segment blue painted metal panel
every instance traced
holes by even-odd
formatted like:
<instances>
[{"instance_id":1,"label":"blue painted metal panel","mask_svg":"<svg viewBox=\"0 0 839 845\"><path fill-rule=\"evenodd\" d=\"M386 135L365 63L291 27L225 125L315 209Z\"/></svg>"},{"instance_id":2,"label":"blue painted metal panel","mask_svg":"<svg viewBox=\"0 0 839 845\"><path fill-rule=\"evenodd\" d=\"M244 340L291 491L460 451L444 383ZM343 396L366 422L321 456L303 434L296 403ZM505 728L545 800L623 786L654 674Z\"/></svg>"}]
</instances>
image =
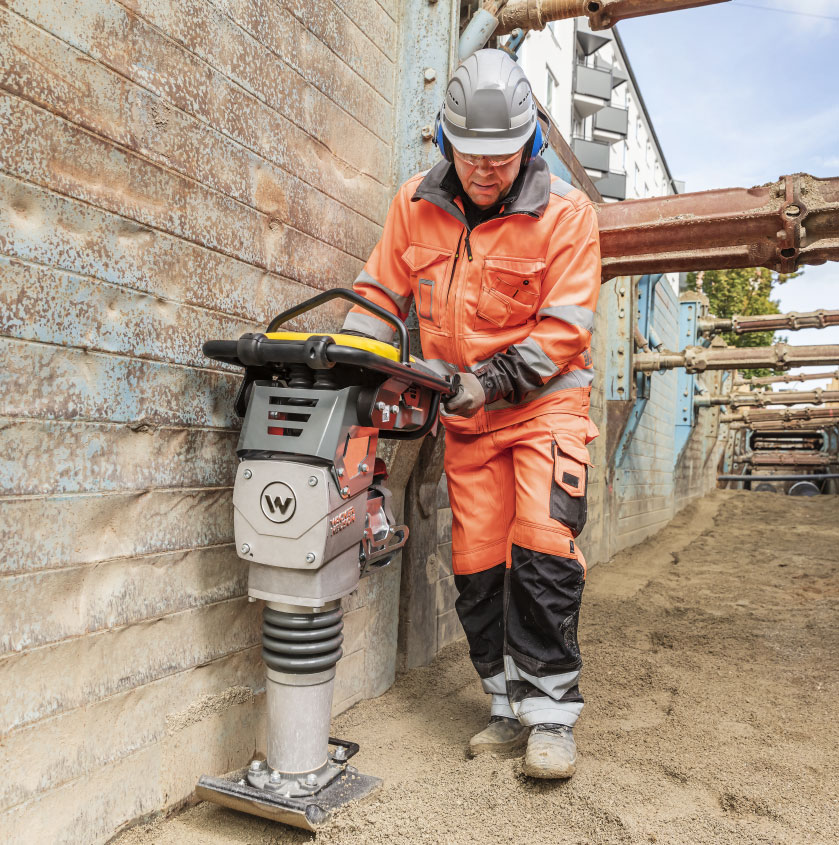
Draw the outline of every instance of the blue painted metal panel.
<instances>
[{"instance_id":1,"label":"blue painted metal panel","mask_svg":"<svg viewBox=\"0 0 839 845\"><path fill-rule=\"evenodd\" d=\"M677 407L675 431L675 462L677 463L687 443L695 423L694 395L696 390L696 378L694 374L688 374L684 368L678 368L677 373ZM700 303L694 300L687 300L679 302L679 350L697 344L697 325Z\"/></svg>"},{"instance_id":2,"label":"blue painted metal panel","mask_svg":"<svg viewBox=\"0 0 839 845\"><path fill-rule=\"evenodd\" d=\"M635 383L634 404L615 452L616 467L622 464L626 451L644 414L647 402L651 394L652 374L637 372L633 375ZM656 287L662 278L662 274L642 276L636 283L636 304L635 324L643 338L649 338L653 324ZM630 327L627 347L631 349L634 344L634 333ZM629 354L622 356L631 359Z\"/></svg>"}]
</instances>

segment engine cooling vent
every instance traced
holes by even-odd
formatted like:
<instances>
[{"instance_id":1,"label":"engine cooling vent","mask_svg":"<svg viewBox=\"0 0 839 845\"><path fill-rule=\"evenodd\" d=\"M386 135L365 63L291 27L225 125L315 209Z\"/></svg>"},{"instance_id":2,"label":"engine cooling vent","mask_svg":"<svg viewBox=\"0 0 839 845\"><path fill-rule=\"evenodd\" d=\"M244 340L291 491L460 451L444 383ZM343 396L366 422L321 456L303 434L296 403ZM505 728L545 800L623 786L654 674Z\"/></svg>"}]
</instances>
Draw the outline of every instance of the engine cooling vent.
<instances>
[{"instance_id":1,"label":"engine cooling vent","mask_svg":"<svg viewBox=\"0 0 839 845\"><path fill-rule=\"evenodd\" d=\"M289 396L271 396L269 402L267 434L273 436L300 437L311 417L311 411L306 410L316 407L318 399Z\"/></svg>"}]
</instances>

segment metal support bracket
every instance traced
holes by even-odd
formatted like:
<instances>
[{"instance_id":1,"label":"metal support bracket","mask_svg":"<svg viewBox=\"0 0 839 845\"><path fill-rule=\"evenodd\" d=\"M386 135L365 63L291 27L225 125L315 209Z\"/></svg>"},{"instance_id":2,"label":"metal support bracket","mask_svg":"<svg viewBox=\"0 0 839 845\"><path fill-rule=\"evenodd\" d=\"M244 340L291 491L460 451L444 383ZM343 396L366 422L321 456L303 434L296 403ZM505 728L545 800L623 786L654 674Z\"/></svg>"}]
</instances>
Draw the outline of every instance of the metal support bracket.
<instances>
[{"instance_id":1,"label":"metal support bracket","mask_svg":"<svg viewBox=\"0 0 839 845\"><path fill-rule=\"evenodd\" d=\"M662 274L641 276L633 286L633 302L618 311L618 335L612 335L610 326L610 338L616 338L621 345L615 350L622 366L617 372L615 390L619 396L627 393L624 383L630 385L627 398L629 402L626 412L626 419L619 436L613 456L614 466L620 466L642 417L651 394L652 379L649 373L633 371L632 362L636 335L648 342L653 322L656 286L662 278ZM631 313L621 315L624 310ZM620 354L621 347L625 351Z\"/></svg>"},{"instance_id":2,"label":"metal support bracket","mask_svg":"<svg viewBox=\"0 0 839 845\"><path fill-rule=\"evenodd\" d=\"M697 388L695 375L680 367L677 372L677 409L675 431L675 443L674 458L677 465L695 425L694 396ZM694 298L683 298L679 304L679 345L680 349L696 345L698 336L698 325L702 304L701 300Z\"/></svg>"}]
</instances>

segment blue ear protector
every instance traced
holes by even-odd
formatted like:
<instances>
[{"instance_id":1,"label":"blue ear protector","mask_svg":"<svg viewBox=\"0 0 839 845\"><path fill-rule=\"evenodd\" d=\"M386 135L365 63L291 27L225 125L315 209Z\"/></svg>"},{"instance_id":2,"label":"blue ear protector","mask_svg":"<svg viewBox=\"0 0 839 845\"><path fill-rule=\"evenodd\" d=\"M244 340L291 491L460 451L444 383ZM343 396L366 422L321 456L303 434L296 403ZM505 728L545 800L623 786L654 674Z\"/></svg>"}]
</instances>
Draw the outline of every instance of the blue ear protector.
<instances>
[{"instance_id":1,"label":"blue ear protector","mask_svg":"<svg viewBox=\"0 0 839 845\"><path fill-rule=\"evenodd\" d=\"M548 115L537 107L537 116L536 127L527 144L528 153L527 157L528 163L534 161L536 157L542 154L548 146L547 133L543 133L538 117L544 120L550 128L550 121ZM452 162L451 144L444 135L442 127L442 106L436 117L433 138L433 142L445 160Z\"/></svg>"}]
</instances>

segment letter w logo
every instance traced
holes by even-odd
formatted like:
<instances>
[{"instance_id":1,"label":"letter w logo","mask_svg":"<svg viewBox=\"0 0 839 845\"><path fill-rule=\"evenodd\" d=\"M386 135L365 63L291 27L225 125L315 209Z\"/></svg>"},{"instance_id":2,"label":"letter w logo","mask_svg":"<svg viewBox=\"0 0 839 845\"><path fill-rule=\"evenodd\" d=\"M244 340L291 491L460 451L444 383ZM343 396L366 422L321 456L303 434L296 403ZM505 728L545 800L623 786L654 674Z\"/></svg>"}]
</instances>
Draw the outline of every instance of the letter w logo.
<instances>
[{"instance_id":1,"label":"letter w logo","mask_svg":"<svg viewBox=\"0 0 839 845\"><path fill-rule=\"evenodd\" d=\"M273 514L279 511L280 515L285 515L289 507L293 501L293 496L289 496L283 499L281 496L272 497L266 494L265 499L269 511Z\"/></svg>"}]
</instances>

